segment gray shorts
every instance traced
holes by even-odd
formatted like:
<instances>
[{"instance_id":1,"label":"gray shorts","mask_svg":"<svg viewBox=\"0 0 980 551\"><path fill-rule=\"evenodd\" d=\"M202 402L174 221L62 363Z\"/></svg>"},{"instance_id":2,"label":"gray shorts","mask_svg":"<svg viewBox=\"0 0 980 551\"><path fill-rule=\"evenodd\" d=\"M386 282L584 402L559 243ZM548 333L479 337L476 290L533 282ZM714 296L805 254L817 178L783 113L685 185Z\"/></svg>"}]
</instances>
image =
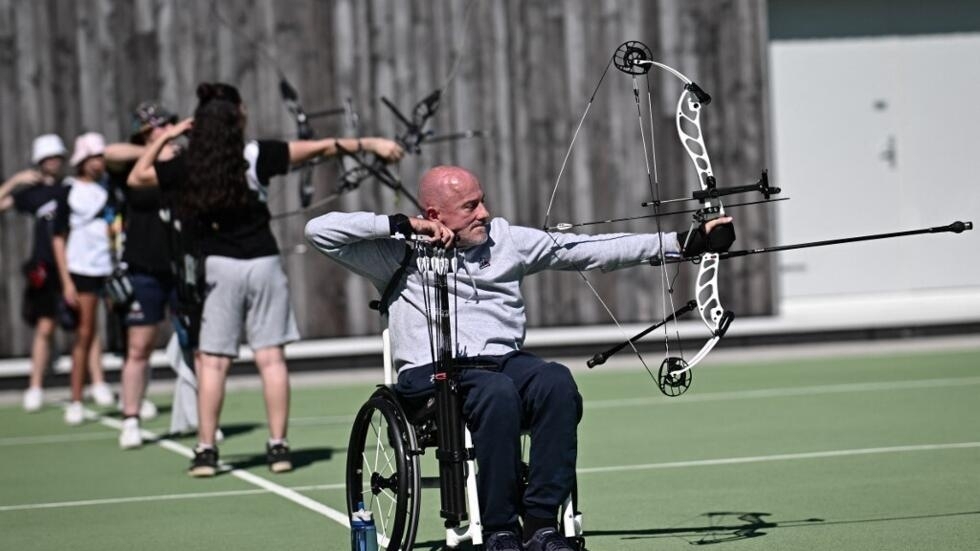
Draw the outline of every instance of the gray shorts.
<instances>
[{"instance_id":1,"label":"gray shorts","mask_svg":"<svg viewBox=\"0 0 980 551\"><path fill-rule=\"evenodd\" d=\"M249 346L254 350L286 344L300 339L289 296L288 283L278 255L249 259L239 259L217 256L208 256L205 263L205 270L208 292L204 302L199 343L199 351L214 355L237 357L243 329Z\"/></svg>"}]
</instances>

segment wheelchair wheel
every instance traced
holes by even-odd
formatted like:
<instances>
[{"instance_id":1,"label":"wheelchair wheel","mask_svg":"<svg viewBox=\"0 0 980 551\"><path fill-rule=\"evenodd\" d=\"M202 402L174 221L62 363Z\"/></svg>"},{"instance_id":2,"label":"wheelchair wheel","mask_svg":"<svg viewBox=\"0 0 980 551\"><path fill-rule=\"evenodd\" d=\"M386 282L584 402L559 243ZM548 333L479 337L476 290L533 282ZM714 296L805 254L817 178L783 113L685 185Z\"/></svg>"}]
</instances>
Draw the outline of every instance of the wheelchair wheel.
<instances>
[{"instance_id":1,"label":"wheelchair wheel","mask_svg":"<svg viewBox=\"0 0 980 551\"><path fill-rule=\"evenodd\" d=\"M381 388L361 408L355 419L348 447L347 474L347 502L349 515L357 510L360 502L373 514L381 548L390 551L410 550L414 544L419 514L420 482L419 457L413 452L416 448L414 430L407 421L403 411L389 390Z\"/></svg>"}]
</instances>

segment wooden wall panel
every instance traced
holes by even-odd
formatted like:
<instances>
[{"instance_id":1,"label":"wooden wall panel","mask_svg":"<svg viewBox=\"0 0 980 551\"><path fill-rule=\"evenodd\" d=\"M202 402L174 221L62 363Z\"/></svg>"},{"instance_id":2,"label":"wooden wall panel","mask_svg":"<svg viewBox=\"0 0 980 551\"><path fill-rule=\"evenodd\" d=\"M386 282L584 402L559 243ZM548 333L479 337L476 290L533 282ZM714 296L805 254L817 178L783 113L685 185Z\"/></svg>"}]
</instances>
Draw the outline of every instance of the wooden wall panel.
<instances>
[{"instance_id":1,"label":"wooden wall panel","mask_svg":"<svg viewBox=\"0 0 980 551\"><path fill-rule=\"evenodd\" d=\"M158 99L184 116L193 111L195 85L202 80L224 80L239 86L248 105L250 136L292 138L296 129L279 96L279 79L286 76L309 112L337 107L351 97L364 135L392 135L400 128L378 97L390 98L404 113L454 74L431 126L438 134L480 128L487 137L431 145L396 168L410 189L428 166L453 163L469 167L483 180L493 213L521 224L540 227L568 143L603 68L616 46L631 38L647 42L657 58L691 76L714 96L703 112L706 137L720 186L753 182L769 158L765 1L761 0L501 1L471 0L207 0L0 0L0 174L7 176L24 167L31 139L42 132L59 132L68 145L81 130L99 130L112 141L129 137L129 111L141 100ZM613 71L597 96L568 163L551 221L642 215L639 203L650 198L630 79ZM365 307L377 291L304 246L303 226L313 213L278 219L273 226L281 245L303 334L309 338L373 333L381 327L377 315ZM18 318L22 285L18 270L29 245L30 223L14 213L3 213L0 224L0 356L27 354L30 334ZM573 273L539 275L526 282L529 319L534 326L609 322L608 317ZM679 87L675 79L659 72L652 77L655 134L644 124L645 139L655 141L658 174L665 197L685 194L697 179L676 139L672 121ZM662 289L658 270L643 268L589 277L623 321L640 321L659 315ZM770 259L758 256L726 263L722 274L724 303L741 315L768 313L774 308ZM328 208L386 212L408 211L409 205L378 184L366 182ZM773 240L767 208L759 207L738 212L739 246L764 244ZM297 209L297 174L277 181L269 199L272 212L280 213ZM328 162L313 170L317 196L326 196L337 184L338 167ZM318 136L346 133L340 116L314 120ZM595 232L656 230L653 223L641 222L595 228ZM683 267L675 295L689 295L693 268ZM664 220L664 229L686 229L688 219Z\"/></svg>"}]
</instances>

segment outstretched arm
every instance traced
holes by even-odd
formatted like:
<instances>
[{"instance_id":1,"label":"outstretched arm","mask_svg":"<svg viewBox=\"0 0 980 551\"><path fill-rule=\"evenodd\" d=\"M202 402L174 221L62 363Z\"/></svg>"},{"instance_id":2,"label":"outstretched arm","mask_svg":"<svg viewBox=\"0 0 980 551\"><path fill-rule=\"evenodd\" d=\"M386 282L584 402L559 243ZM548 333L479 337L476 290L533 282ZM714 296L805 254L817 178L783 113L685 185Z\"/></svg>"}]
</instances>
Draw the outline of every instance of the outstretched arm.
<instances>
[{"instance_id":1,"label":"outstretched arm","mask_svg":"<svg viewBox=\"0 0 980 551\"><path fill-rule=\"evenodd\" d=\"M120 142L106 145L104 155L107 166L114 168L120 168L131 162L137 160L143 152L146 147L129 143Z\"/></svg>"},{"instance_id":2,"label":"outstretched arm","mask_svg":"<svg viewBox=\"0 0 980 551\"><path fill-rule=\"evenodd\" d=\"M405 153L402 147L395 142L384 138L369 137L365 138L328 138L317 140L298 140L289 142L290 164L298 164L320 156L333 156L338 154L341 150L355 152L366 150L389 162L395 162L401 159Z\"/></svg>"},{"instance_id":3,"label":"outstretched arm","mask_svg":"<svg viewBox=\"0 0 980 551\"><path fill-rule=\"evenodd\" d=\"M611 271L641 264L660 256L662 246L664 255L695 257L704 252L726 250L734 239L733 218L725 216L708 222L691 233L665 232L661 234L641 234L621 233L593 235L548 233L537 229L517 226L510 226L510 232L524 255L527 273L535 273L545 269L564 270L594 270Z\"/></svg>"}]
</instances>

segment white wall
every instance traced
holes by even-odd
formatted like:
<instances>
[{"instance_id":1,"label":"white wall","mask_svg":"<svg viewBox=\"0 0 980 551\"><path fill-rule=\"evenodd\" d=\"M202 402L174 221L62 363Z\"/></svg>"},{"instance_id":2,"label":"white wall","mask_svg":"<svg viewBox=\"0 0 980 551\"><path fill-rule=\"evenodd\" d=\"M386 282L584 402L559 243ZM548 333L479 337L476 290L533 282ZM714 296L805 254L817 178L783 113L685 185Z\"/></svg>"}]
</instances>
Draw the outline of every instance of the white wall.
<instances>
[{"instance_id":1,"label":"white wall","mask_svg":"<svg viewBox=\"0 0 980 551\"><path fill-rule=\"evenodd\" d=\"M772 41L770 53L776 183L791 200L777 204L778 242L789 243L944 225L956 220L980 220L980 80L980 33L915 36ZM959 234L930 235L779 253L781 295L785 299L875 292L892 293L941 288L980 289L980 230Z\"/></svg>"}]
</instances>

